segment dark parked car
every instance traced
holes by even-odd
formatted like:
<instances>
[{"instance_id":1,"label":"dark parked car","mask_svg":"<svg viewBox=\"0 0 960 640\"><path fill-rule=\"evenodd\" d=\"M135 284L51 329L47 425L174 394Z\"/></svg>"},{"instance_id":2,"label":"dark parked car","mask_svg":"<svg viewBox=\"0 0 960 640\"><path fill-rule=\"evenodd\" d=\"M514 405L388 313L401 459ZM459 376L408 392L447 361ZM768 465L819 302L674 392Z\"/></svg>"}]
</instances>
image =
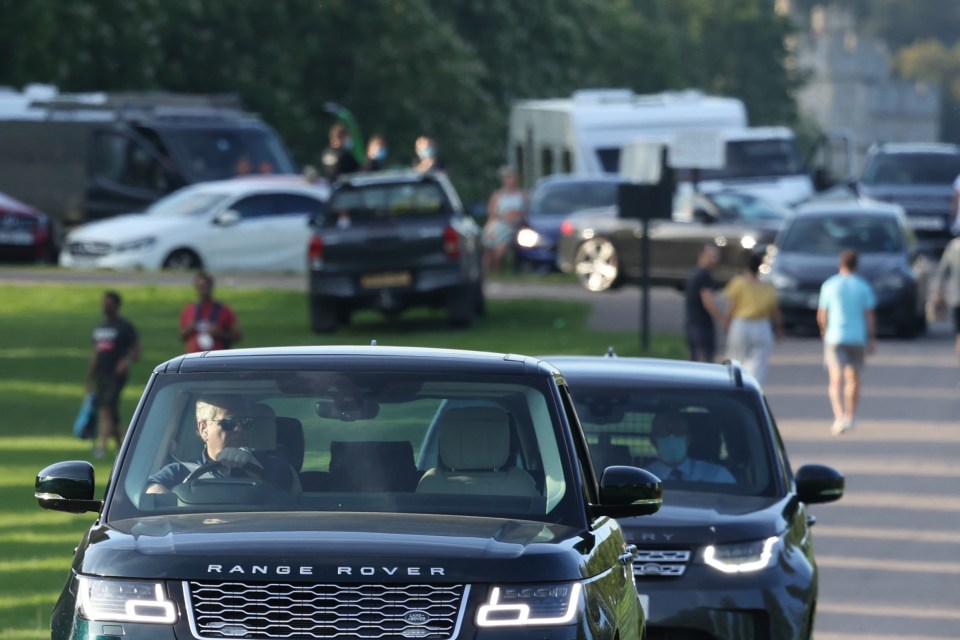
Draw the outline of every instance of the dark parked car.
<instances>
[{"instance_id":1,"label":"dark parked car","mask_svg":"<svg viewBox=\"0 0 960 640\"><path fill-rule=\"evenodd\" d=\"M953 236L951 228L953 182L960 173L960 147L952 144L926 143L886 143L873 146L868 151L860 179L855 186L860 196L900 204L904 208L909 226L914 230L921 250L937 259Z\"/></svg>"},{"instance_id":2,"label":"dark parked car","mask_svg":"<svg viewBox=\"0 0 960 640\"><path fill-rule=\"evenodd\" d=\"M539 179L531 192L525 216L518 228L514 251L514 269L523 272L547 272L557 270L557 244L559 239L561 223L571 214L576 211L617 205L618 185L624 181L615 175L603 176L592 176L565 174L555 174Z\"/></svg>"},{"instance_id":3,"label":"dark parked car","mask_svg":"<svg viewBox=\"0 0 960 640\"><path fill-rule=\"evenodd\" d=\"M721 260L713 271L715 280L722 284L742 269L749 254L763 251L792 214L790 209L740 192L722 191L708 194L689 193L676 197L673 219L650 221L650 282L654 285L667 285L680 288L694 266L703 243L714 242L720 247ZM562 272L574 274L586 289L598 292L641 281L641 248L642 228L640 220L619 217L617 206L576 213L563 221L558 246L558 265Z\"/></svg>"},{"instance_id":4,"label":"dark parked car","mask_svg":"<svg viewBox=\"0 0 960 640\"><path fill-rule=\"evenodd\" d=\"M820 288L824 281L837 272L840 252L848 247L859 252L858 273L872 285L876 298L876 313L878 328L905 337L915 336L926 329L925 307L932 267L930 261L920 250L901 206L866 200L825 200L801 205L776 240L767 257L764 276L776 287L786 329L817 331L816 318Z\"/></svg>"},{"instance_id":5,"label":"dark parked car","mask_svg":"<svg viewBox=\"0 0 960 640\"><path fill-rule=\"evenodd\" d=\"M844 477L832 468L815 464L804 465L794 473L771 411L756 380L736 364L711 364L640 358L560 356L546 359L560 369L569 385L598 473L610 465L657 466L657 447L668 447L650 427L667 415L681 416L687 427L683 460L676 468L688 473L681 479L664 478L664 498L661 510L647 519L621 519L628 540L637 546L634 572L638 592L647 604L648 640L680 638L730 640L753 638L775 640L809 640L813 633L818 594L818 574L810 528L816 521L806 506L840 499L844 488ZM689 473L698 465L717 470L710 476ZM675 440L680 432L664 432L662 440Z\"/></svg>"},{"instance_id":6,"label":"dark parked car","mask_svg":"<svg viewBox=\"0 0 960 640\"><path fill-rule=\"evenodd\" d=\"M149 380L102 499L96 499L93 465L78 460L45 467L36 477L36 498L45 509L100 513L77 548L71 571L51 619L52 640L84 638L251 639L298 638L469 640L480 638L533 638L577 640L639 639L645 637L645 621L633 577L634 547L626 542L617 518L654 513L661 503L662 483L648 472L626 466L607 470L597 482L565 381L554 367L530 357L465 351L368 346L362 347L244 349L184 355L157 366ZM225 438L230 451L208 452ZM179 466L181 482L163 470ZM168 492L151 490L169 479Z\"/></svg>"},{"instance_id":7,"label":"dark parked car","mask_svg":"<svg viewBox=\"0 0 960 640\"><path fill-rule=\"evenodd\" d=\"M387 171L346 176L333 185L329 201L324 210L312 220L308 254L310 319L313 332L329 332L348 322L354 310L376 309L394 317L414 305L445 308L452 326L468 326L485 308L480 230L474 219L466 213L452 184L443 174L408 171Z\"/></svg>"},{"instance_id":8,"label":"dark parked car","mask_svg":"<svg viewBox=\"0 0 960 640\"><path fill-rule=\"evenodd\" d=\"M51 221L46 215L33 207L0 192L0 260L39 262L52 262L57 257Z\"/></svg>"}]
</instances>

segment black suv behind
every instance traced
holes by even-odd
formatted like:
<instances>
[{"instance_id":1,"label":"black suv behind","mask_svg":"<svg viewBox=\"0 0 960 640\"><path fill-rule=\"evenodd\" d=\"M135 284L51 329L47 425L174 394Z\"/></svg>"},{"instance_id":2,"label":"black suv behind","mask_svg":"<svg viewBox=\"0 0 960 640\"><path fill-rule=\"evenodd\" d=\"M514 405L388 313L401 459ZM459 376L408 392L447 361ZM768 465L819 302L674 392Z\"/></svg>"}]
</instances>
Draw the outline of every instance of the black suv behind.
<instances>
[{"instance_id":1,"label":"black suv behind","mask_svg":"<svg viewBox=\"0 0 960 640\"><path fill-rule=\"evenodd\" d=\"M774 640L809 640L813 633L818 591L818 576L810 527L815 521L806 505L837 500L843 495L843 477L831 468L811 463L793 471L769 406L755 380L735 364L709 364L653 359L567 356L547 359L561 370L568 383L597 469L612 465L639 465L664 479L663 508L650 518L621 520L629 541L638 547L634 568L638 591L646 606L649 640L689 639L740 640L746 638Z\"/></svg>"},{"instance_id":2,"label":"black suv behind","mask_svg":"<svg viewBox=\"0 0 960 640\"><path fill-rule=\"evenodd\" d=\"M350 321L352 312L361 309L376 309L395 317L409 307L426 306L445 308L452 326L468 326L484 309L482 250L479 240L480 230L473 218L466 214L454 187L443 174L402 171L359 174L343 177L334 185L326 209L311 221L311 237L308 254L310 319L313 332L329 332Z\"/></svg>"},{"instance_id":3,"label":"black suv behind","mask_svg":"<svg viewBox=\"0 0 960 640\"><path fill-rule=\"evenodd\" d=\"M367 346L360 347L245 349L184 355L157 366L149 380L101 500L95 499L93 467L85 461L59 462L38 473L35 493L42 507L71 512L100 512L78 546L67 582L52 615L52 640L91 638L203 639L208 640L295 638L458 640L637 640L645 637L645 623L634 580L634 548L626 542L617 519L656 512L663 487L654 476L637 468L609 468L597 482L566 384L556 368L529 357L464 351Z\"/></svg>"},{"instance_id":4,"label":"black suv behind","mask_svg":"<svg viewBox=\"0 0 960 640\"><path fill-rule=\"evenodd\" d=\"M916 235L922 252L938 257L952 237L952 184L960 173L960 146L949 144L921 143L889 143L873 146L868 152L861 177L856 186L860 194L875 199L899 204L904 207L910 224Z\"/></svg>"}]
</instances>

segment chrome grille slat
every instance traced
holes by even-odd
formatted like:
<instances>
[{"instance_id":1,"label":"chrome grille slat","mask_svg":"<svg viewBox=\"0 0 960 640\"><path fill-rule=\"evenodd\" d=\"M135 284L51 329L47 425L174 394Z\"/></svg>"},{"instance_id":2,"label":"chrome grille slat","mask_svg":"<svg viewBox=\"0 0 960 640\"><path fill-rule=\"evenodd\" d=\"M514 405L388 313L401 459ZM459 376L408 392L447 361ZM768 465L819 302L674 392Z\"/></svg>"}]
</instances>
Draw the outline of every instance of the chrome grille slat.
<instances>
[{"instance_id":1,"label":"chrome grille slat","mask_svg":"<svg viewBox=\"0 0 960 640\"><path fill-rule=\"evenodd\" d=\"M194 635L199 638L288 638L311 637L375 640L383 638L415 638L419 640L448 640L455 637L465 593L464 585L354 585L216 582L189 581L184 586ZM405 620L409 614L422 619Z\"/></svg>"},{"instance_id":2,"label":"chrome grille slat","mask_svg":"<svg viewBox=\"0 0 960 640\"><path fill-rule=\"evenodd\" d=\"M684 574L691 557L691 552L687 550L673 549L638 549L634 557L634 575L638 578L676 577Z\"/></svg>"}]
</instances>

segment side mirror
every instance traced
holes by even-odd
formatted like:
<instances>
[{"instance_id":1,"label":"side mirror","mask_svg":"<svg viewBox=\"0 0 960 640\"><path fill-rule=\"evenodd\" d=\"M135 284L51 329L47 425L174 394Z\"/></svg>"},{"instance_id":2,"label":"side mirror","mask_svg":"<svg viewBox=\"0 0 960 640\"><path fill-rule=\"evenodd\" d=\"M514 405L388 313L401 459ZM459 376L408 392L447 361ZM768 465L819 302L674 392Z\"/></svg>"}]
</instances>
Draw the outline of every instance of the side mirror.
<instances>
[{"instance_id":1,"label":"side mirror","mask_svg":"<svg viewBox=\"0 0 960 640\"><path fill-rule=\"evenodd\" d=\"M42 508L73 513L81 513L101 510L102 501L93 499L95 485L94 478L94 467L87 461L65 461L48 466L37 474L35 482L35 497Z\"/></svg>"},{"instance_id":2,"label":"side mirror","mask_svg":"<svg viewBox=\"0 0 960 640\"><path fill-rule=\"evenodd\" d=\"M828 466L816 464L808 464L799 468L795 476L795 481L798 498L806 504L826 503L838 500L842 497L844 491L845 479L840 472Z\"/></svg>"},{"instance_id":3,"label":"side mirror","mask_svg":"<svg viewBox=\"0 0 960 640\"><path fill-rule=\"evenodd\" d=\"M230 209L219 213L213 219L214 224L221 226L231 226L240 222L241 218L240 214L235 210Z\"/></svg>"},{"instance_id":4,"label":"side mirror","mask_svg":"<svg viewBox=\"0 0 960 640\"><path fill-rule=\"evenodd\" d=\"M660 478L645 470L628 466L609 466L603 471L600 481L600 505L591 505L590 510L593 515L619 518L650 515L658 511L662 503L663 486Z\"/></svg>"}]
</instances>

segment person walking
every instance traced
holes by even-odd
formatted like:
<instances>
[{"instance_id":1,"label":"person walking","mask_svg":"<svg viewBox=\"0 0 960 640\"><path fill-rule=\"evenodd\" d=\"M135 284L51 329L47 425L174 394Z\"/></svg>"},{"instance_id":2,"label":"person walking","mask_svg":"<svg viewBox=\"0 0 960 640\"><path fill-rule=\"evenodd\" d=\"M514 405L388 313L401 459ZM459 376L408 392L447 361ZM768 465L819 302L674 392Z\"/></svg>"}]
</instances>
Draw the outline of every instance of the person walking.
<instances>
[{"instance_id":1,"label":"person walking","mask_svg":"<svg viewBox=\"0 0 960 640\"><path fill-rule=\"evenodd\" d=\"M857 274L858 254L854 249L847 249L840 253L838 273L827 280L821 287L817 312L817 319L824 345L824 358L829 377L829 397L834 416L831 432L836 436L854 429L860 388L860 374L866 355L875 352L875 295L870 285Z\"/></svg>"},{"instance_id":2,"label":"person walking","mask_svg":"<svg viewBox=\"0 0 960 640\"><path fill-rule=\"evenodd\" d=\"M724 318L724 324L727 330L727 357L741 362L746 370L754 376L760 384L764 382L771 352L775 341L781 340L783 335L783 324L776 292L773 286L759 279L759 269L763 262L763 256L752 254L747 257L747 265L743 272L732 279L723 290L728 302Z\"/></svg>"},{"instance_id":3,"label":"person walking","mask_svg":"<svg viewBox=\"0 0 960 640\"><path fill-rule=\"evenodd\" d=\"M230 306L213 298L214 280L213 276L205 272L198 272L193 281L198 297L197 302L186 304L181 312L179 324L180 328L180 338L186 352L194 352L223 349L228 348L242 339L242 333L237 324L237 318Z\"/></svg>"},{"instance_id":4,"label":"person walking","mask_svg":"<svg viewBox=\"0 0 960 640\"><path fill-rule=\"evenodd\" d=\"M95 459L105 458L108 444L112 438L118 450L121 442L119 407L121 393L126 383L130 367L140 357L140 347L137 332L133 324L118 314L122 301L120 294L115 291L105 291L102 300L103 319L94 329L92 335L93 349L85 377L85 393L92 393L97 411L97 432L93 455Z\"/></svg>"},{"instance_id":5,"label":"person walking","mask_svg":"<svg viewBox=\"0 0 960 640\"><path fill-rule=\"evenodd\" d=\"M930 302L934 318L937 311L944 308L949 308L955 335L955 352L960 362L960 236L950 241L941 256L931 287L932 296Z\"/></svg>"},{"instance_id":6,"label":"person walking","mask_svg":"<svg viewBox=\"0 0 960 640\"><path fill-rule=\"evenodd\" d=\"M713 362L716 354L716 332L715 319L720 320L722 316L714 297L714 291L717 287L712 277L711 270L719 261L719 249L713 242L702 245L695 268L687 278L684 285L685 307L685 336L690 360L704 362Z\"/></svg>"}]
</instances>

